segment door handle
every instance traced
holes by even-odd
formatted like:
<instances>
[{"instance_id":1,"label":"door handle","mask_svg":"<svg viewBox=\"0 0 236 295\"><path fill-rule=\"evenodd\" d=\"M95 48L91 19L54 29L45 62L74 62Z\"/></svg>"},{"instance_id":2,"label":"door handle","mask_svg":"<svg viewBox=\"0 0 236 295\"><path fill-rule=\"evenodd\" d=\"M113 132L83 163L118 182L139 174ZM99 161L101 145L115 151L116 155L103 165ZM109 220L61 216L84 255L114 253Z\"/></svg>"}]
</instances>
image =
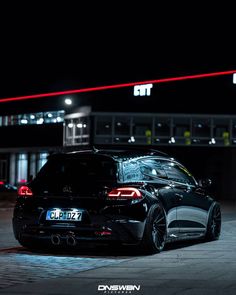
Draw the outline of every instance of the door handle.
<instances>
[{"instance_id":1,"label":"door handle","mask_svg":"<svg viewBox=\"0 0 236 295\"><path fill-rule=\"evenodd\" d=\"M183 198L183 195L178 193L175 193L175 195L178 199L180 202Z\"/></svg>"}]
</instances>

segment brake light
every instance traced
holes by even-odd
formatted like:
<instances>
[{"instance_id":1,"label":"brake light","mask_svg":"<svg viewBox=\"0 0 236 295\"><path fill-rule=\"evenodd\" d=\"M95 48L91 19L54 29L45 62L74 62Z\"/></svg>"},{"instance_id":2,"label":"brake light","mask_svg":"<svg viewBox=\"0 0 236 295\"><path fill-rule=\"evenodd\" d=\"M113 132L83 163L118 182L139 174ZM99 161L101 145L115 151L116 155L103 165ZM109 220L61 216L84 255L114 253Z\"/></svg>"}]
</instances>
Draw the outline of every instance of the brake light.
<instances>
[{"instance_id":1,"label":"brake light","mask_svg":"<svg viewBox=\"0 0 236 295\"><path fill-rule=\"evenodd\" d=\"M140 199L142 198L142 194L141 193L138 189L131 187L124 187L120 188L116 188L112 190L112 191L108 193L108 197L110 198L119 199Z\"/></svg>"},{"instance_id":2,"label":"brake light","mask_svg":"<svg viewBox=\"0 0 236 295\"><path fill-rule=\"evenodd\" d=\"M33 196L33 192L32 191L29 187L24 185L25 186L20 186L18 190L18 196L23 196L28 197Z\"/></svg>"}]
</instances>

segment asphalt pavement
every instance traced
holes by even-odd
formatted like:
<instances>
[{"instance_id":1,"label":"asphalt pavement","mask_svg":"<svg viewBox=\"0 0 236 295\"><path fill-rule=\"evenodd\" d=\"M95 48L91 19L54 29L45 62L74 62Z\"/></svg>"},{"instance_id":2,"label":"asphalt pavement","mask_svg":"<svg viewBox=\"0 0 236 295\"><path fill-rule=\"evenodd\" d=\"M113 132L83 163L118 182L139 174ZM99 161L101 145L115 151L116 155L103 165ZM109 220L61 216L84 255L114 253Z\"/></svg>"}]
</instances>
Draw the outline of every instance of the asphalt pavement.
<instances>
[{"instance_id":1,"label":"asphalt pavement","mask_svg":"<svg viewBox=\"0 0 236 295\"><path fill-rule=\"evenodd\" d=\"M194 294L221 295L236 294L236 208L235 204L222 204L223 217L222 232L220 239L212 242L177 243L165 248L163 252L153 255L140 255L129 249L115 249L103 248L90 250L84 249L77 253L31 253L19 245L13 236L11 224L12 206L0 205L0 294L53 294L57 295L64 294L138 294L156 294L161 295L172 294L183 295Z\"/></svg>"}]
</instances>

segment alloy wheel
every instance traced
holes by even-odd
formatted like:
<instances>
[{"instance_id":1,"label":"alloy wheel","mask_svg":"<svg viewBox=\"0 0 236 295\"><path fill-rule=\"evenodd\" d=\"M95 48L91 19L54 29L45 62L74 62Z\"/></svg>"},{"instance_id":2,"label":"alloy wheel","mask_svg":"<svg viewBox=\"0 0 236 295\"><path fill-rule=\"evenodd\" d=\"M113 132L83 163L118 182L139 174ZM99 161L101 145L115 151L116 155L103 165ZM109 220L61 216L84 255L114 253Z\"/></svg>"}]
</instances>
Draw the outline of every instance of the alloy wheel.
<instances>
[{"instance_id":1,"label":"alloy wheel","mask_svg":"<svg viewBox=\"0 0 236 295\"><path fill-rule=\"evenodd\" d=\"M166 220L164 212L159 206L156 210L156 215L154 221L153 219L152 234L152 238L156 248L160 250L164 247L165 240L166 234Z\"/></svg>"}]
</instances>

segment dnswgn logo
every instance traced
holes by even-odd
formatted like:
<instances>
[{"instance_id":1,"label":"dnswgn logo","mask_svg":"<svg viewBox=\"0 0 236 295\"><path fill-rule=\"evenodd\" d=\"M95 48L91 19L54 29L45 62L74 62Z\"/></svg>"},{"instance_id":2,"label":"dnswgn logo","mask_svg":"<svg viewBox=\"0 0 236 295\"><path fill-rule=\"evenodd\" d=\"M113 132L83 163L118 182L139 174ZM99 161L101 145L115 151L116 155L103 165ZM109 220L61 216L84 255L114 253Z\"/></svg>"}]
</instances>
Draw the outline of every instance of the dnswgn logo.
<instances>
[{"instance_id":1,"label":"dnswgn logo","mask_svg":"<svg viewBox=\"0 0 236 295\"><path fill-rule=\"evenodd\" d=\"M134 291L140 291L140 285L98 285L98 291L109 294L109 293L116 294L130 294Z\"/></svg>"}]
</instances>

